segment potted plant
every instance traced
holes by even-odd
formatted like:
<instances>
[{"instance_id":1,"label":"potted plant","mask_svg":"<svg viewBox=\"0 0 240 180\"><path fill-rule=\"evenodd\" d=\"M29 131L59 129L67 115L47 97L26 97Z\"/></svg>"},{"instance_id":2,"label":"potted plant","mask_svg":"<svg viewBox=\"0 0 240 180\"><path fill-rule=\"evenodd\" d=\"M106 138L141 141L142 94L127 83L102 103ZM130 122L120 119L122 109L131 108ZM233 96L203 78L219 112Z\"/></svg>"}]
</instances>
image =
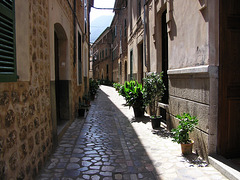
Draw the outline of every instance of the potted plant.
<instances>
[{"instance_id":1,"label":"potted plant","mask_svg":"<svg viewBox=\"0 0 240 180\"><path fill-rule=\"evenodd\" d=\"M120 92L119 91L122 87L124 85L122 85L118 83L113 83L113 87L117 90L116 91Z\"/></svg>"},{"instance_id":2,"label":"potted plant","mask_svg":"<svg viewBox=\"0 0 240 180\"><path fill-rule=\"evenodd\" d=\"M84 105L87 107L91 106L90 105L90 100L89 95L85 94L83 97Z\"/></svg>"},{"instance_id":3,"label":"potted plant","mask_svg":"<svg viewBox=\"0 0 240 180\"><path fill-rule=\"evenodd\" d=\"M83 117L85 113L86 108L80 97L79 98L79 102L78 115L79 117Z\"/></svg>"},{"instance_id":4,"label":"potted plant","mask_svg":"<svg viewBox=\"0 0 240 180\"><path fill-rule=\"evenodd\" d=\"M149 106L150 112L150 116L152 124L153 129L161 127L160 126L161 118L162 118L161 116L157 116L158 102L160 102L162 97L163 97L165 89L165 86L162 78L163 76L163 72L159 73L156 73L152 72L154 73L149 73L146 78L143 79L144 84L143 93L145 104L147 106Z\"/></svg>"},{"instance_id":5,"label":"potted plant","mask_svg":"<svg viewBox=\"0 0 240 180\"><path fill-rule=\"evenodd\" d=\"M179 143L177 144L181 144L181 148L183 156L184 155L191 154L192 152L192 148L194 141L190 139L189 134L189 133L193 131L195 127L198 123L198 119L194 116L192 117L190 114L186 113L181 114L183 115L179 115L175 116L179 119L180 119L179 124L176 129L172 129L173 137L173 141Z\"/></svg>"},{"instance_id":6,"label":"potted plant","mask_svg":"<svg viewBox=\"0 0 240 180\"><path fill-rule=\"evenodd\" d=\"M99 85L97 81L93 79L90 79L89 82L89 91L91 99L92 100L94 100L96 94L99 87Z\"/></svg>"},{"instance_id":7,"label":"potted plant","mask_svg":"<svg viewBox=\"0 0 240 180\"><path fill-rule=\"evenodd\" d=\"M135 116L136 117L140 117L144 115L145 108L143 96L143 91L142 84L140 84L136 81L132 81L134 80L130 81L127 81L123 84L125 85L115 84L115 86L114 86L118 92L118 93L124 97L126 101L126 105L129 106L133 107L134 112Z\"/></svg>"}]
</instances>

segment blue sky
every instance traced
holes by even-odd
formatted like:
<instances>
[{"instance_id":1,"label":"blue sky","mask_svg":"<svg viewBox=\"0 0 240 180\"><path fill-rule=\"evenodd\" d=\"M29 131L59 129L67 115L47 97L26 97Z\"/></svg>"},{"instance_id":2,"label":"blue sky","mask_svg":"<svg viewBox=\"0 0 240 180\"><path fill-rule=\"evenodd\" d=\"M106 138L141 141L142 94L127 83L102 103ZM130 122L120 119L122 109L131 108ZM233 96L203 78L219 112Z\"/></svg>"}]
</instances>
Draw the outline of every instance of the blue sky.
<instances>
[{"instance_id":1,"label":"blue sky","mask_svg":"<svg viewBox=\"0 0 240 180\"><path fill-rule=\"evenodd\" d=\"M100 10L92 8L91 10L90 17L90 22L91 22L95 19L101 16L107 15L112 16L114 15L113 10ZM94 7L101 8L113 8L115 1L116 0L94 0Z\"/></svg>"},{"instance_id":2,"label":"blue sky","mask_svg":"<svg viewBox=\"0 0 240 180\"><path fill-rule=\"evenodd\" d=\"M113 10L102 10L91 8L90 17L90 42L91 42L95 41L98 36L104 31L106 27L110 25L113 15L114 15ZM115 0L94 0L94 7L101 8L113 8L114 6Z\"/></svg>"}]
</instances>

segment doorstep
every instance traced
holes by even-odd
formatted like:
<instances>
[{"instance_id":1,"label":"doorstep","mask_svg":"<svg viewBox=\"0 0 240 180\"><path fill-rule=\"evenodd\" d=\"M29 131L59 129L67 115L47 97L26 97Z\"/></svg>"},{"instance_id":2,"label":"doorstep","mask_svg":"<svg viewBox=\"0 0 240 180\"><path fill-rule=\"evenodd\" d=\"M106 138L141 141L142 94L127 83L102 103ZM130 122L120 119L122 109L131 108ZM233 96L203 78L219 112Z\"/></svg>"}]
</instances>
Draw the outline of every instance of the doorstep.
<instances>
[{"instance_id":1,"label":"doorstep","mask_svg":"<svg viewBox=\"0 0 240 180\"><path fill-rule=\"evenodd\" d=\"M232 180L239 180L240 178L240 166L238 166L235 164L230 160L218 155L212 155L208 157L209 159L210 164L216 169L229 179Z\"/></svg>"}]
</instances>

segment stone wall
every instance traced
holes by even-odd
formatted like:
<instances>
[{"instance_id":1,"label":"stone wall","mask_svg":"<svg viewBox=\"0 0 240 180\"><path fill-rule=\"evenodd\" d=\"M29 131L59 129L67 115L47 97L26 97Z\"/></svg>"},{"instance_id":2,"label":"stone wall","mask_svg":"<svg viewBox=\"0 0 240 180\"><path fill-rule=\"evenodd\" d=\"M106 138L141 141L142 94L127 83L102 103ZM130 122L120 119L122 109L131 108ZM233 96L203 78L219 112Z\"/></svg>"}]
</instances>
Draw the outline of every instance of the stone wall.
<instances>
[{"instance_id":1,"label":"stone wall","mask_svg":"<svg viewBox=\"0 0 240 180\"><path fill-rule=\"evenodd\" d=\"M51 76L52 66L50 62L53 61L51 53L49 28L54 26L54 24L49 24L49 16L50 2L43 0L31 0L27 1L16 1L16 8L19 8L22 2L28 13L28 19L25 19L24 24L28 24L26 32L22 32L21 23L17 20L21 19L23 9L16 9L16 23L19 27L16 27L16 43L19 79L18 82L0 83L0 172L0 179L33 179L47 159L52 150L53 144L53 126L50 89ZM70 26L70 37L68 41L70 50L69 59L70 59L69 70L71 86L69 94L70 107L70 113L71 119L74 119L78 106L78 97L83 95L84 85L77 86L77 65L74 66L73 59L73 19L72 12L66 0L58 0L57 2L62 6L62 12L67 16ZM22 42L19 35L25 35L26 40ZM73 0L69 0L70 4L73 6ZM28 44L21 44L27 40L28 38Z\"/></svg>"},{"instance_id":2,"label":"stone wall","mask_svg":"<svg viewBox=\"0 0 240 180\"><path fill-rule=\"evenodd\" d=\"M0 177L4 177L6 179L22 179L34 176L45 161L52 148L52 136L51 132L52 128L51 122L50 101L50 80L48 34L48 3L45 1L29 1L29 4L25 4L29 9L29 42L29 46L30 82L2 83L0 85L0 120L1 118L0 127ZM17 54L17 58L21 59L20 54Z\"/></svg>"}]
</instances>

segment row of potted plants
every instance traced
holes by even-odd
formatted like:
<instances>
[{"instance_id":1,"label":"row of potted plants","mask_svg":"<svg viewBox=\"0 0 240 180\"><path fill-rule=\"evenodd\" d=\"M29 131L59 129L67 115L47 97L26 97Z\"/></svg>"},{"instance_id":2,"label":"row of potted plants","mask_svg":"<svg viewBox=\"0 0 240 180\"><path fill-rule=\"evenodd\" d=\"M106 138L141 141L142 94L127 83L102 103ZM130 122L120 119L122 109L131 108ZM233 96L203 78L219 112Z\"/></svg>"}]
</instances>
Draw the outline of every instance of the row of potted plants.
<instances>
[{"instance_id":1,"label":"row of potted plants","mask_svg":"<svg viewBox=\"0 0 240 180\"><path fill-rule=\"evenodd\" d=\"M143 79L143 85L134 80L130 81L127 81L122 85L114 82L114 86L118 93L124 97L126 101L126 105L134 108L135 117L139 117L144 115L145 107L149 105L150 112L150 116L153 129L160 127L161 116L157 116L158 102L160 102L164 94L165 88L163 81L163 74L153 73L149 73L146 78ZM176 129L172 129L173 137L173 141L181 144L182 154L186 155L187 154L191 154L192 150L193 141L189 138L189 133L193 131L195 127L198 123L198 121L194 115L193 118L190 114L184 113L180 115L175 116L180 120Z\"/></svg>"},{"instance_id":2,"label":"row of potted plants","mask_svg":"<svg viewBox=\"0 0 240 180\"><path fill-rule=\"evenodd\" d=\"M158 102L160 102L164 94L165 88L163 81L163 73L149 73L146 78L143 79L143 85L134 80L130 81L126 81L123 85L116 83L114 85L115 89L119 92L118 93L124 97L126 101L126 105L129 106L133 107L135 115L135 117L139 117L144 115L145 107L149 106L150 112L150 117L152 122L153 128L157 128L160 127L160 120L161 116L157 117Z\"/></svg>"},{"instance_id":3,"label":"row of potted plants","mask_svg":"<svg viewBox=\"0 0 240 180\"><path fill-rule=\"evenodd\" d=\"M82 96L84 97L80 98L79 97L79 102L78 115L79 117L83 117L84 116L87 109L89 108L90 104L90 100L94 100L96 94L99 87L99 82L93 79L89 79L89 93Z\"/></svg>"}]
</instances>

